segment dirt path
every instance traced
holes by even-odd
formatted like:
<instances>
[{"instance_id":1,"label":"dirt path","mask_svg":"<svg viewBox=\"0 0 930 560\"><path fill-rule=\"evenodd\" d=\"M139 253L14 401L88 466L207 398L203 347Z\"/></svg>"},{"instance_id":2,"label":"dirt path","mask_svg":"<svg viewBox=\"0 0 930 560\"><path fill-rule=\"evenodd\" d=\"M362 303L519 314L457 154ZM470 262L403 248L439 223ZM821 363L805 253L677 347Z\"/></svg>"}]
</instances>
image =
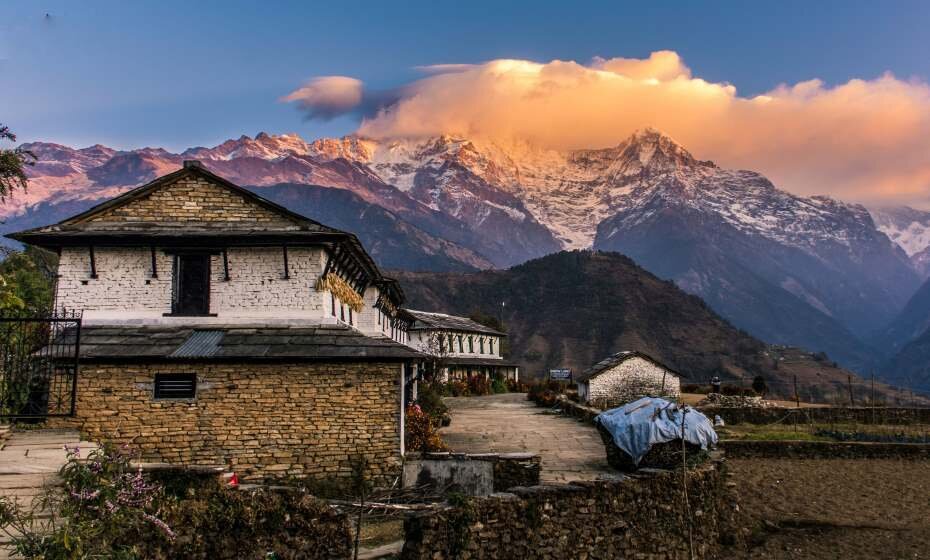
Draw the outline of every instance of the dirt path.
<instances>
[{"instance_id":1,"label":"dirt path","mask_svg":"<svg viewBox=\"0 0 930 560\"><path fill-rule=\"evenodd\" d=\"M66 462L65 445L80 446L82 455L86 456L86 452L95 447L95 444L81 440L77 432L68 430L32 430L12 433L0 449L0 496L12 497L21 506L30 507L34 499L47 484L58 484L57 473ZM0 537L0 560L9 557L8 543L10 539L3 533Z\"/></svg>"},{"instance_id":2,"label":"dirt path","mask_svg":"<svg viewBox=\"0 0 930 560\"><path fill-rule=\"evenodd\" d=\"M726 461L738 488L743 510L765 529L756 534L756 545L749 553L732 554L727 558L782 559L858 558L930 559L930 461L866 460L791 460L735 459Z\"/></svg>"},{"instance_id":3,"label":"dirt path","mask_svg":"<svg viewBox=\"0 0 930 560\"><path fill-rule=\"evenodd\" d=\"M539 454L542 460L542 480L550 482L563 482L573 480L592 480L602 477L617 477L607 466L604 447L596 430L572 418L554 414L527 401L525 394L510 393L480 397L468 397L446 398L452 418L452 424L441 430L442 438L455 451L469 453L505 452L531 452Z\"/></svg>"}]
</instances>

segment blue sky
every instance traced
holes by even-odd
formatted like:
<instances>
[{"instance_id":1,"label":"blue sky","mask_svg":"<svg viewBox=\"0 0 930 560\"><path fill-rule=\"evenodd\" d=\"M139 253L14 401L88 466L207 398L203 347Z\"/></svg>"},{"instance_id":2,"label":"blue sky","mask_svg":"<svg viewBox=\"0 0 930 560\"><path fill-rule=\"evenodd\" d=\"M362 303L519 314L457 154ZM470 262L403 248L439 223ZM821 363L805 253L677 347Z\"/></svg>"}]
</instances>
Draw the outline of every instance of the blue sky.
<instances>
[{"instance_id":1,"label":"blue sky","mask_svg":"<svg viewBox=\"0 0 930 560\"><path fill-rule=\"evenodd\" d=\"M416 66L445 63L475 63L498 58L519 58L545 62L556 58L587 63L593 56L647 57L651 51L665 49L677 51L696 75L710 81L732 83L743 97L764 92L779 84L818 78L833 86L855 77L872 79L889 70L900 78L927 81L930 73L926 34L930 21L930 2L656 2L323 2L41 2L6 0L0 6L0 72L5 78L0 94L0 122L10 125L23 141L44 140L82 146L98 142L122 148L156 145L172 149L211 144L242 134L295 131L306 137L349 133L358 124L347 116L327 122L304 122L295 108L277 100L313 76L339 74L358 78L374 89L395 87L418 77Z\"/></svg>"}]
</instances>

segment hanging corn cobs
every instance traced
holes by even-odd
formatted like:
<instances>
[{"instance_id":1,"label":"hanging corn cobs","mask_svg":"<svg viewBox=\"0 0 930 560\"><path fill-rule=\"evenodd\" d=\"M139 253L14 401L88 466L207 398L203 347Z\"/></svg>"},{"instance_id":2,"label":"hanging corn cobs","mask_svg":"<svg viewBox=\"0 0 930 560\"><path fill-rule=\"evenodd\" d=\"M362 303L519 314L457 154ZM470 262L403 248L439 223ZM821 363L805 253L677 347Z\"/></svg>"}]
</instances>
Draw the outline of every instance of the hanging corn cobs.
<instances>
[{"instance_id":1,"label":"hanging corn cobs","mask_svg":"<svg viewBox=\"0 0 930 560\"><path fill-rule=\"evenodd\" d=\"M317 281L315 288L319 291L329 291L343 303L347 305L355 312L361 312L364 308L364 302L363 297L350 286L343 279L337 275L332 273L328 273Z\"/></svg>"}]
</instances>

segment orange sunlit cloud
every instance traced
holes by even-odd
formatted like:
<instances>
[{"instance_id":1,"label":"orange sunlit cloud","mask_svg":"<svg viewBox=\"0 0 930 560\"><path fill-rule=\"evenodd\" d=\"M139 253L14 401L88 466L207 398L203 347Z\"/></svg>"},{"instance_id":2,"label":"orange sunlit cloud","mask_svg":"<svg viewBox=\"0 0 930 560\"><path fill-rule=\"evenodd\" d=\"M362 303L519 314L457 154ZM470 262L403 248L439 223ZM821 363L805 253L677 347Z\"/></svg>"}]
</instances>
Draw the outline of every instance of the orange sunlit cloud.
<instances>
[{"instance_id":1,"label":"orange sunlit cloud","mask_svg":"<svg viewBox=\"0 0 930 560\"><path fill-rule=\"evenodd\" d=\"M395 100L363 120L358 133L374 137L425 136L446 133L499 140L520 139L555 148L591 148L613 146L638 128L653 126L675 138L700 159L712 159L722 166L758 170L782 188L801 194L828 194L849 200L869 202L902 202L925 206L930 205L930 88L925 82L901 80L889 74L870 80L854 79L831 88L816 80L778 86L760 97L741 97L733 85L706 81L694 75L675 51L658 51L646 59L598 58L587 65L563 61L540 63L522 60L494 60L483 64L428 67L431 75L403 87ZM287 97L312 110L314 104L301 97L298 90Z\"/></svg>"}]
</instances>

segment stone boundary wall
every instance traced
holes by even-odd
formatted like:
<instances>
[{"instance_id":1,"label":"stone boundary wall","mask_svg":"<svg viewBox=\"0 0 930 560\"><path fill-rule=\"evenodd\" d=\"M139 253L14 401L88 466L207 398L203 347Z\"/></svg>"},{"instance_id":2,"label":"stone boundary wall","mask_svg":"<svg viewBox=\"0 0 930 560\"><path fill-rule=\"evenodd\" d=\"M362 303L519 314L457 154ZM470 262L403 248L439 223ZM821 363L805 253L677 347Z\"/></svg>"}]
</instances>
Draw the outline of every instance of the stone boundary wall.
<instances>
[{"instance_id":1,"label":"stone boundary wall","mask_svg":"<svg viewBox=\"0 0 930 560\"><path fill-rule=\"evenodd\" d=\"M887 424L895 425L930 424L930 408L836 407L798 408L771 407L765 408L739 407L699 407L699 410L710 418L720 415L727 424L767 424L778 422L786 424L831 423Z\"/></svg>"},{"instance_id":2,"label":"stone boundary wall","mask_svg":"<svg viewBox=\"0 0 930 560\"><path fill-rule=\"evenodd\" d=\"M602 412L600 409L580 404L564 396L560 396L557 402L557 405L563 413L567 414L589 424L594 425L594 418Z\"/></svg>"},{"instance_id":3,"label":"stone boundary wall","mask_svg":"<svg viewBox=\"0 0 930 560\"><path fill-rule=\"evenodd\" d=\"M516 486L534 486L540 483L541 460L539 455L528 453L504 453L470 454L448 453L412 453L405 456L404 473L404 487L432 483L442 485L455 484L461 486L464 493L471 495L487 495L493 492L500 492Z\"/></svg>"},{"instance_id":4,"label":"stone boundary wall","mask_svg":"<svg viewBox=\"0 0 930 560\"><path fill-rule=\"evenodd\" d=\"M435 511L416 513L405 520L406 541L400 558L408 560L483 559L513 558L532 559L589 558L647 558L656 560L712 557L719 547L723 536L737 535L735 497L726 485L723 460L715 460L689 471L688 486L690 516L685 508L681 473L674 471L652 471L615 480L512 488L508 493L500 493L484 498L475 498ZM692 528L694 555L689 552L689 524Z\"/></svg>"},{"instance_id":5,"label":"stone boundary wall","mask_svg":"<svg viewBox=\"0 0 930 560\"><path fill-rule=\"evenodd\" d=\"M893 459L930 460L930 444L854 442L788 441L764 441L722 440L719 444L729 458L814 459Z\"/></svg>"}]
</instances>

